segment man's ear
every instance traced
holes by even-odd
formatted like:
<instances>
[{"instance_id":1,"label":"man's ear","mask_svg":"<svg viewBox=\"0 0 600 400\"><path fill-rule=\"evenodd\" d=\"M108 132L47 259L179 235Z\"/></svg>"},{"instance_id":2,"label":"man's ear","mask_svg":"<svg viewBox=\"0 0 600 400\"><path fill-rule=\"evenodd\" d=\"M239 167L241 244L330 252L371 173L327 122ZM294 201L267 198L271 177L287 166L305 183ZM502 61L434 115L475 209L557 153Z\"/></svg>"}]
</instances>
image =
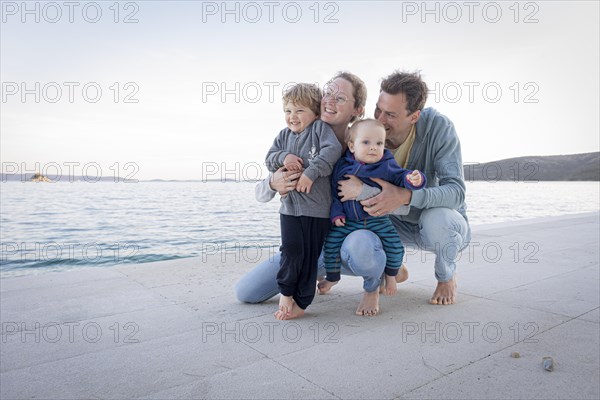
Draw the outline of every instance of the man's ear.
<instances>
[{"instance_id":1,"label":"man's ear","mask_svg":"<svg viewBox=\"0 0 600 400\"><path fill-rule=\"evenodd\" d=\"M411 116L410 123L413 124L417 124L415 123L419 120L421 111L420 110L416 110Z\"/></svg>"}]
</instances>

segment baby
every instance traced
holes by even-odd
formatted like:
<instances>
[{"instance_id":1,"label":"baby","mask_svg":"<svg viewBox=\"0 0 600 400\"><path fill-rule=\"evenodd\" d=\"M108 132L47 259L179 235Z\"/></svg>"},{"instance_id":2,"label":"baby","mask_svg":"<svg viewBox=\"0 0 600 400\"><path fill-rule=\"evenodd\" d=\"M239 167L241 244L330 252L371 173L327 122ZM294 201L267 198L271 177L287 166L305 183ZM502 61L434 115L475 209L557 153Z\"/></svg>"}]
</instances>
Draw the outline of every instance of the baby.
<instances>
[{"instance_id":1,"label":"baby","mask_svg":"<svg viewBox=\"0 0 600 400\"><path fill-rule=\"evenodd\" d=\"M343 157L336 163L332 177L332 186L333 200L330 213L330 218L333 225L325 241L324 250L324 259L327 278L319 283L320 292L326 292L340 280L340 249L345 238L352 232L359 229L367 229L377 234L381 241L386 255L385 278L385 294L396 295L397 285L395 277L398 273L404 256L404 247L398 234L391 221L387 216L373 217L364 211L362 205L356 200L341 202L337 192L338 181L344 179L344 175L354 175L368 185L381 187L368 178L381 178L397 186L415 190L423 188L427 182L425 176L417 170L412 171L401 168L396 162L392 153L384 148L386 133L384 126L378 120L366 119L354 123L349 131L347 140L348 148Z\"/></svg>"}]
</instances>

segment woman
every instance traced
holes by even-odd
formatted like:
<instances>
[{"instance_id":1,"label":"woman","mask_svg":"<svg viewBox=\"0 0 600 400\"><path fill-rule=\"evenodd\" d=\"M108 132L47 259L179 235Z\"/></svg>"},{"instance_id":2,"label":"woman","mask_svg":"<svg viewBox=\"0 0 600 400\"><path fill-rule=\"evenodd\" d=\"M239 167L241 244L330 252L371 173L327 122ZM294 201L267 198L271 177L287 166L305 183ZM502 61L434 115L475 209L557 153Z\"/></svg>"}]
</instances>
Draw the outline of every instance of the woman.
<instances>
[{"instance_id":1,"label":"woman","mask_svg":"<svg viewBox=\"0 0 600 400\"><path fill-rule=\"evenodd\" d=\"M345 150L345 139L349 124L363 117L366 100L366 87L363 81L355 75L348 72L339 72L328 82L321 105L321 119L330 125ZM372 254L372 249L382 245L372 240L373 235L363 236L358 230L347 237L341 249L342 261L342 274L364 277L365 295L357 310L358 315L373 315L377 313L379 286L385 263L385 259L361 257L361 254ZM258 303L267 300L279 293L276 277L280 263L280 256L278 253L275 257L265 260L241 278L235 286L236 296L241 302ZM264 202L271 200L278 191L281 196L294 189L301 172L288 172L281 169L257 184L255 191L257 200ZM319 276L323 276L325 272L321 256L319 263ZM292 311L291 319L300 315L302 310L298 308ZM386 257L383 252L376 252L378 256Z\"/></svg>"}]
</instances>

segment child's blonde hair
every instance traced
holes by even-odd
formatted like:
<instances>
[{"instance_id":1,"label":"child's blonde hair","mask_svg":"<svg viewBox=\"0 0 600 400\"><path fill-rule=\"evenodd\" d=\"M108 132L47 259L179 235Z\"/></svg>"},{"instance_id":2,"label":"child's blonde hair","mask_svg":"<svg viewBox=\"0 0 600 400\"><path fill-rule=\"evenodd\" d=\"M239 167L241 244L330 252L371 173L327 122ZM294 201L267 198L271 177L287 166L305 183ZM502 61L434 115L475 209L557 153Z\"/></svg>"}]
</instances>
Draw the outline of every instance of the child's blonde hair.
<instances>
[{"instance_id":1,"label":"child's blonde hair","mask_svg":"<svg viewBox=\"0 0 600 400\"><path fill-rule=\"evenodd\" d=\"M375 119L370 118L366 119L359 120L353 123L349 129L346 135L345 139L346 143L354 142L358 131L358 128L363 125L366 127L377 128L381 128L385 133L385 126L379 121Z\"/></svg>"},{"instance_id":2,"label":"child's blonde hair","mask_svg":"<svg viewBox=\"0 0 600 400\"><path fill-rule=\"evenodd\" d=\"M301 105L309 108L318 116L320 115L320 111L322 95L321 89L316 84L302 83L298 83L291 87L285 91L282 98L284 105L289 102L293 103L295 105Z\"/></svg>"}]
</instances>

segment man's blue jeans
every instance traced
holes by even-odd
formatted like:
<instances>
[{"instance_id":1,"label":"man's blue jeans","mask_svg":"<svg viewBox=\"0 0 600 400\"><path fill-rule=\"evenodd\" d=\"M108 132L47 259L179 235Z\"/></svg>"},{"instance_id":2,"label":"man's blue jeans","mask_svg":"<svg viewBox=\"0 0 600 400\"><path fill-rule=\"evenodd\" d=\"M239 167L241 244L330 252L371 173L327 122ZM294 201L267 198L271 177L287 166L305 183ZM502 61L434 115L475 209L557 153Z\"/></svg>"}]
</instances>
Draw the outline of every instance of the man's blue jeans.
<instances>
[{"instance_id":1,"label":"man's blue jeans","mask_svg":"<svg viewBox=\"0 0 600 400\"><path fill-rule=\"evenodd\" d=\"M463 216L454 210L446 208L432 208L422 211L419 225L392 220L404 244L435 253L435 278L441 282L447 282L453 277L456 267L455 261L457 254L467 246L471 239L471 231L468 223ZM357 230L349 235L345 240L341 249L341 275L363 276L363 287L365 291L370 292L378 290L385 267L386 259L381 242L375 234L367 230ZM242 277L235 286L236 296L240 302L259 303L265 301L279 293L276 279L280 263L280 253L261 263ZM322 253L318 263L318 276L325 276L325 271Z\"/></svg>"}]
</instances>

